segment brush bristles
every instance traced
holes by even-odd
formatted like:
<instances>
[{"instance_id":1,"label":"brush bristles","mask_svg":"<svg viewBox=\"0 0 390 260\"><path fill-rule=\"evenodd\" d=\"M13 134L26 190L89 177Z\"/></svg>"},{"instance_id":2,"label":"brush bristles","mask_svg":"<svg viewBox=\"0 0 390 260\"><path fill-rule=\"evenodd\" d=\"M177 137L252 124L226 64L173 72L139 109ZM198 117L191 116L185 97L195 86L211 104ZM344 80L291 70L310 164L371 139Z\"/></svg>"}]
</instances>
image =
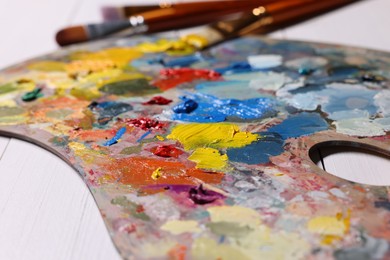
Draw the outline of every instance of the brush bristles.
<instances>
[{"instance_id":1,"label":"brush bristles","mask_svg":"<svg viewBox=\"0 0 390 260\"><path fill-rule=\"evenodd\" d=\"M75 27L71 27L60 30L56 35L56 39L57 43L61 46L64 46L77 43L84 42L88 40L88 36L86 31L84 27L82 26L73 26Z\"/></svg>"}]
</instances>

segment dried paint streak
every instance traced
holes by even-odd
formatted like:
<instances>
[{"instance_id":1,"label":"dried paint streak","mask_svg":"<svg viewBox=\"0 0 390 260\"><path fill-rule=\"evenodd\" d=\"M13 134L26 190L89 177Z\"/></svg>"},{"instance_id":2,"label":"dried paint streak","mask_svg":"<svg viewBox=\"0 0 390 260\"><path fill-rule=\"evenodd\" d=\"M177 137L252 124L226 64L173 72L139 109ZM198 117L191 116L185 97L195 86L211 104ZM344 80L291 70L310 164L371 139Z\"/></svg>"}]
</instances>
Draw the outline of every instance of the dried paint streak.
<instances>
[{"instance_id":1,"label":"dried paint streak","mask_svg":"<svg viewBox=\"0 0 390 260\"><path fill-rule=\"evenodd\" d=\"M321 217L316 217L310 220L307 225L307 228L310 232L322 235L343 236L347 230L347 227L342 219L336 217L326 216L319 216Z\"/></svg>"},{"instance_id":2,"label":"dried paint streak","mask_svg":"<svg viewBox=\"0 0 390 260\"><path fill-rule=\"evenodd\" d=\"M156 86L162 90L167 90L175 87L181 84L185 83L189 83L195 80L208 80L212 81L217 80L222 80L221 75L215 71L202 69L181 68L179 69L165 69L160 72L160 79L153 82L153 85Z\"/></svg>"},{"instance_id":3,"label":"dried paint streak","mask_svg":"<svg viewBox=\"0 0 390 260\"><path fill-rule=\"evenodd\" d=\"M122 207L130 214L136 218L146 221L150 221L150 217L144 212L144 209L142 205L139 205L129 200L124 196L120 196L120 197L113 198L111 202L113 205L117 205Z\"/></svg>"},{"instance_id":4,"label":"dried paint streak","mask_svg":"<svg viewBox=\"0 0 390 260\"><path fill-rule=\"evenodd\" d=\"M207 173L179 162L165 161L160 159L156 159L141 157L131 157L129 158L118 159L114 162L104 166L106 171L116 176L116 177L120 183L135 186L154 185L158 184L183 185L197 185L202 182L214 184L216 183L220 183L224 175L223 173ZM161 168L161 173L163 177L155 179L152 178L152 174L157 168Z\"/></svg>"},{"instance_id":5,"label":"dried paint streak","mask_svg":"<svg viewBox=\"0 0 390 260\"><path fill-rule=\"evenodd\" d=\"M191 150L200 147L223 148L236 148L245 146L255 141L260 137L256 134L253 134L249 132L242 132L236 124L218 123L216 124L186 124L175 126L170 135L167 136L168 139L177 140L182 144L185 150Z\"/></svg>"},{"instance_id":6,"label":"dried paint streak","mask_svg":"<svg viewBox=\"0 0 390 260\"><path fill-rule=\"evenodd\" d=\"M284 141L280 135L276 133L258 133L261 137L261 139L250 144L244 147L238 148L232 148L227 150L227 154L230 160L231 161L244 163L252 165L257 164L264 163L268 163L271 156L275 156L280 155L284 151L283 147Z\"/></svg>"},{"instance_id":7,"label":"dried paint streak","mask_svg":"<svg viewBox=\"0 0 390 260\"><path fill-rule=\"evenodd\" d=\"M184 152L172 145L158 145L160 146L154 147L150 150L153 154L158 156L167 158L169 157L178 158L181 154L185 153Z\"/></svg>"},{"instance_id":8,"label":"dried paint streak","mask_svg":"<svg viewBox=\"0 0 390 260\"><path fill-rule=\"evenodd\" d=\"M70 142L68 145L75 155L83 160L84 163L89 164L103 163L108 160L108 161L111 159L101 152L89 149L83 144L76 142Z\"/></svg>"},{"instance_id":9,"label":"dried paint streak","mask_svg":"<svg viewBox=\"0 0 390 260\"><path fill-rule=\"evenodd\" d=\"M184 233L197 233L201 232L201 230L198 226L198 222L193 220L186 220L188 221L182 220L172 220L167 222L163 225L161 227L162 230L167 231L175 235L178 235Z\"/></svg>"},{"instance_id":10,"label":"dried paint streak","mask_svg":"<svg viewBox=\"0 0 390 260\"><path fill-rule=\"evenodd\" d=\"M113 139L108 140L105 144L104 142L104 146L110 146L115 144L119 142L120 140L120 139L126 131L126 129L127 128L123 127L119 129L116 133L114 137L111 138Z\"/></svg>"},{"instance_id":11,"label":"dried paint streak","mask_svg":"<svg viewBox=\"0 0 390 260\"><path fill-rule=\"evenodd\" d=\"M226 167L227 165L228 158L226 154L222 155L221 155L219 151L213 148L197 148L191 155L188 159L197 163L196 168L205 169L221 170L222 169Z\"/></svg>"},{"instance_id":12,"label":"dried paint streak","mask_svg":"<svg viewBox=\"0 0 390 260\"><path fill-rule=\"evenodd\" d=\"M240 206L219 206L215 207L211 207L207 209L210 215L211 222L231 222L236 223L242 226L246 226L255 227L261 224L260 214L253 209Z\"/></svg>"},{"instance_id":13,"label":"dried paint streak","mask_svg":"<svg viewBox=\"0 0 390 260\"><path fill-rule=\"evenodd\" d=\"M145 132L138 140L137 138L137 142L140 142L146 138L151 132L152 131L149 131Z\"/></svg>"},{"instance_id":14,"label":"dried paint streak","mask_svg":"<svg viewBox=\"0 0 390 260\"><path fill-rule=\"evenodd\" d=\"M294 115L293 115L286 119L280 124L270 128L268 131L270 133L274 132L279 134L283 139L294 138L309 135L321 131L328 129L328 123L317 113L308 113L304 112Z\"/></svg>"}]
</instances>

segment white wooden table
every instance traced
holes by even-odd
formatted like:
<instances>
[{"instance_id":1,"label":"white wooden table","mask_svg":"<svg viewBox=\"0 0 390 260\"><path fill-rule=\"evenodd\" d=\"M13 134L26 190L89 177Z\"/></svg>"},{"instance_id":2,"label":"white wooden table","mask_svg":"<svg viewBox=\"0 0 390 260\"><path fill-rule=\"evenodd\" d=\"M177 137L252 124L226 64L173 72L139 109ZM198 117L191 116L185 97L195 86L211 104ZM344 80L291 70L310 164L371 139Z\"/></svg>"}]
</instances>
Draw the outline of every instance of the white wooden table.
<instances>
[{"instance_id":1,"label":"white wooden table","mask_svg":"<svg viewBox=\"0 0 390 260\"><path fill-rule=\"evenodd\" d=\"M58 158L43 149L17 139L0 137L0 259L118 259L119 257L111 241L92 197L81 179L76 172ZM59 28L73 24L91 22L100 20L99 7L106 4L122 4L153 3L158 0L69 0L65 1L45 0L24 1L20 0L0 0L0 67L55 50L54 34ZM390 0L366 0L348 7L284 30L271 34L275 38L318 41L359 46L390 51L389 14ZM340 155L327 157L325 163L328 171L351 178L359 172L363 182L390 185L390 160L372 158L367 155L345 153Z\"/></svg>"}]
</instances>

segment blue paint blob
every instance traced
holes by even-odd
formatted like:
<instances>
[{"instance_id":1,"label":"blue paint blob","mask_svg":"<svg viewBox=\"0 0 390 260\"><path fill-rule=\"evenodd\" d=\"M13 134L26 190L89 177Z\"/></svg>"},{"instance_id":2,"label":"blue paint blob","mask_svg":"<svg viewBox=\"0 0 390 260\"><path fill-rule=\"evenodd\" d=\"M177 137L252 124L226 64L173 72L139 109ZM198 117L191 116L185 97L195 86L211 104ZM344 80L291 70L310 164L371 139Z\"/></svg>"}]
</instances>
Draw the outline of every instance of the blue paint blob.
<instances>
[{"instance_id":1,"label":"blue paint blob","mask_svg":"<svg viewBox=\"0 0 390 260\"><path fill-rule=\"evenodd\" d=\"M114 144L116 144L126 131L126 129L127 128L123 127L118 130L113 138L107 141L104 145L105 146L110 146Z\"/></svg>"},{"instance_id":2,"label":"blue paint blob","mask_svg":"<svg viewBox=\"0 0 390 260\"><path fill-rule=\"evenodd\" d=\"M328 124L319 114L315 113L310 113L304 112L294 115L293 115L286 119L280 124L273 127L269 128L267 132L272 133L270 132L278 133L284 140L290 138L295 138L312 134L321 131L328 130Z\"/></svg>"},{"instance_id":3,"label":"blue paint blob","mask_svg":"<svg viewBox=\"0 0 390 260\"><path fill-rule=\"evenodd\" d=\"M244 163L251 165L257 164L268 163L270 156L276 156L281 154L284 150L283 148L284 142L283 138L277 133L265 132L267 133L258 133L261 137L261 139L246 146L241 148L235 148L227 150L227 154L230 161Z\"/></svg>"},{"instance_id":4,"label":"blue paint blob","mask_svg":"<svg viewBox=\"0 0 390 260\"><path fill-rule=\"evenodd\" d=\"M193 96L191 100L197 103L197 108L189 113L183 113L176 109L179 105L179 108L185 105L186 101L185 102L174 107L173 110L176 114L173 114L173 119L176 120L204 123L216 122L231 121L254 120L275 115L275 109L274 111L275 102L273 99L267 98L256 98L244 100L230 99L219 99L213 96L198 93Z\"/></svg>"},{"instance_id":5,"label":"blue paint blob","mask_svg":"<svg viewBox=\"0 0 390 260\"><path fill-rule=\"evenodd\" d=\"M308 75L312 74L315 70L315 69L307 67L301 67L300 69L299 67L298 73L301 75Z\"/></svg>"},{"instance_id":6,"label":"blue paint blob","mask_svg":"<svg viewBox=\"0 0 390 260\"><path fill-rule=\"evenodd\" d=\"M184 102L177 105L172 108L172 110L176 113L186 113L186 114L190 113L195 110L198 106L198 103L195 101L191 99L188 99L184 97L181 98L185 101Z\"/></svg>"}]
</instances>

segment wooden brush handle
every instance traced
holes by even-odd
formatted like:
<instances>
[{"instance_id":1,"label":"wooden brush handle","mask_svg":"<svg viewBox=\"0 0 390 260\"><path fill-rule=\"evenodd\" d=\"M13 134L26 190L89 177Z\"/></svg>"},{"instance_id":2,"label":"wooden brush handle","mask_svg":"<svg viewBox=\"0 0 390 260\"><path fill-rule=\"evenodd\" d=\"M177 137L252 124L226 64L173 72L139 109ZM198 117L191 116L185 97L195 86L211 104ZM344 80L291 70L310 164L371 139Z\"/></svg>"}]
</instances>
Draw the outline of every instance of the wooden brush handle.
<instances>
[{"instance_id":1,"label":"wooden brush handle","mask_svg":"<svg viewBox=\"0 0 390 260\"><path fill-rule=\"evenodd\" d=\"M290 26L305 20L315 17L319 15L352 3L360 1L361 0L333 0L329 1L311 1L312 3L304 5L294 8L289 7L276 13L269 11L269 15L268 20L260 20L246 28L242 29L239 33L239 35L254 34L264 34L280 29L284 27Z\"/></svg>"}]
</instances>

